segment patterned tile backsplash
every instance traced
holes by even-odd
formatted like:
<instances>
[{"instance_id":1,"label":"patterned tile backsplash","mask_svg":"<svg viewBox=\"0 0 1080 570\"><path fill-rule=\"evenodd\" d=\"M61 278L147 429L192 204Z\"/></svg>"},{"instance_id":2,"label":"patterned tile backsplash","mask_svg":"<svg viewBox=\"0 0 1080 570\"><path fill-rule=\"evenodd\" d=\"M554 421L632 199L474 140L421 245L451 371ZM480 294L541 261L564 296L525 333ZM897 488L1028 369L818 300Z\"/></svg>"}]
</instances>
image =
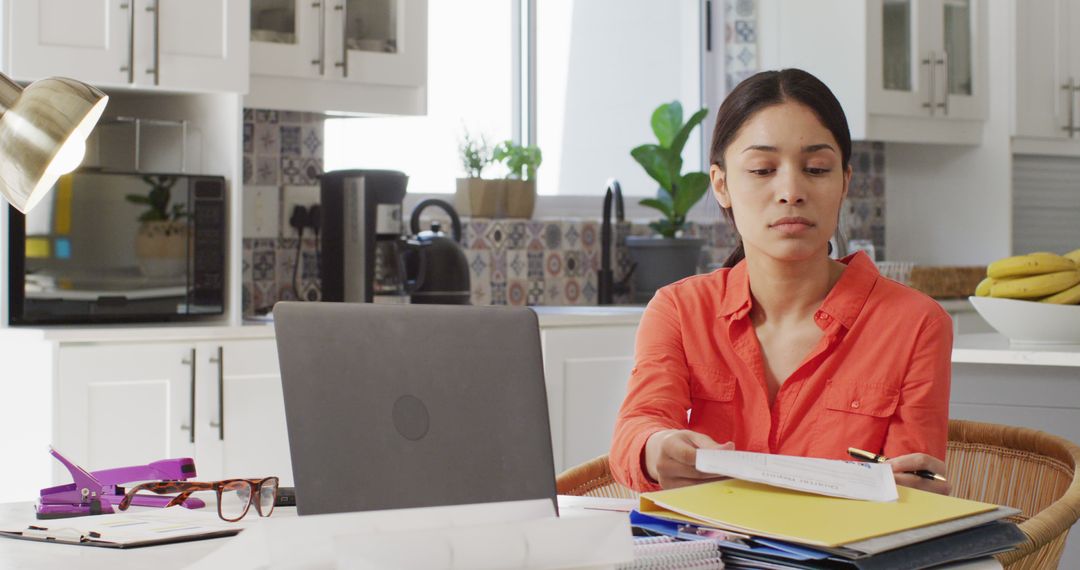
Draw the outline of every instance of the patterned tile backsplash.
<instances>
[{"instance_id":1,"label":"patterned tile backsplash","mask_svg":"<svg viewBox=\"0 0 1080 570\"><path fill-rule=\"evenodd\" d=\"M465 219L463 243L469 265L473 304L546 305L594 305L597 298L597 274L601 258L600 221L589 219L544 220L499 219ZM320 115L264 110L244 109L244 182L246 186L314 186L322 172L323 124ZM245 226L243 245L243 311L245 316L266 313L277 300L320 299L317 243L313 237L298 238L284 234L288 222L281 218L276 237L252 237ZM847 239L872 240L876 259L885 260L885 153L883 143L856 141L853 146L852 164L854 171L842 217ZM725 0L726 23L727 83L729 88L758 71L757 48L757 0ZM698 270L707 271L721 263L736 241L726 222L689 224L685 235L707 239ZM616 226L613 266L616 282L624 278L630 266L627 250L622 244L626 235L649 235L648 226L626 222ZM276 209L282 218L284 192L278 191ZM630 295L615 296L616 303L629 303Z\"/></svg>"}]
</instances>

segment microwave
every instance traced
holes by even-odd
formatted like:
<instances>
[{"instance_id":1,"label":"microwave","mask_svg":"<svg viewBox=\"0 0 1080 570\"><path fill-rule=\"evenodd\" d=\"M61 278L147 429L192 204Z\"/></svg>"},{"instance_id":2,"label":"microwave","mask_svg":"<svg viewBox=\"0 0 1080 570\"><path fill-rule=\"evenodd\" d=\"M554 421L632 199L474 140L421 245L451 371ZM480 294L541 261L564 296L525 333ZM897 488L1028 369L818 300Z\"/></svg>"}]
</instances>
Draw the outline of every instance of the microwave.
<instances>
[{"instance_id":1,"label":"microwave","mask_svg":"<svg viewBox=\"0 0 1080 570\"><path fill-rule=\"evenodd\" d=\"M62 177L40 203L26 216L9 206L9 325L122 323L196 320L224 313L227 228L225 178L184 174L80 170Z\"/></svg>"}]
</instances>

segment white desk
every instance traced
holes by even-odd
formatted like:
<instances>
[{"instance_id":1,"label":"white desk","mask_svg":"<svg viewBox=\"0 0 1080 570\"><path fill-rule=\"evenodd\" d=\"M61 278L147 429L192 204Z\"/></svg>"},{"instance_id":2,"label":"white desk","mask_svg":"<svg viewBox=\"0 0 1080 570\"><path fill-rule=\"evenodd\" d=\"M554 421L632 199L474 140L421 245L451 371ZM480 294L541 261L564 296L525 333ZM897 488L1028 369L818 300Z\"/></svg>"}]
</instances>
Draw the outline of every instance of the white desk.
<instances>
[{"instance_id":1,"label":"white desk","mask_svg":"<svg viewBox=\"0 0 1080 570\"><path fill-rule=\"evenodd\" d=\"M0 568L67 570L73 568L92 570L142 570L150 568L157 570L179 569L203 558L233 538L229 537L125 550L58 544L49 544L0 537ZM32 516L32 502L0 504L0 525L7 526L12 521L25 521ZM1002 566L994 559L989 558L968 562L938 567L953 570L999 570ZM578 501L560 501L560 510L563 516L587 516L591 511L584 510ZM295 508L278 507L272 517L296 516ZM245 526L259 524L260 519L249 514L239 525Z\"/></svg>"}]
</instances>

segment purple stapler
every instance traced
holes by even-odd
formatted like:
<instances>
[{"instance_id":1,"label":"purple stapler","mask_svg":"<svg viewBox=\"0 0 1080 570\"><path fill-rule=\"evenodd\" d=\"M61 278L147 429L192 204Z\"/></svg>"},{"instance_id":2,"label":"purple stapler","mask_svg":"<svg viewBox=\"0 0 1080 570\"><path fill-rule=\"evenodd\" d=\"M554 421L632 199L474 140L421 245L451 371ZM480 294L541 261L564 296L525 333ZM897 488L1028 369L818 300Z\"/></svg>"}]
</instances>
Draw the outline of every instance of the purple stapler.
<instances>
[{"instance_id":1,"label":"purple stapler","mask_svg":"<svg viewBox=\"0 0 1080 570\"><path fill-rule=\"evenodd\" d=\"M185 480L197 475L192 458L178 458L161 460L145 465L107 469L90 472L71 462L54 449L50 448L50 453L68 469L73 479L74 483L42 489L35 510L38 519L50 519L114 513L113 505L118 504L125 495L125 491L121 484L131 482L161 480ZM131 505L155 507L164 507L173 497L167 496L136 495ZM189 498L180 505L191 509L204 507L206 503L196 498Z\"/></svg>"}]
</instances>

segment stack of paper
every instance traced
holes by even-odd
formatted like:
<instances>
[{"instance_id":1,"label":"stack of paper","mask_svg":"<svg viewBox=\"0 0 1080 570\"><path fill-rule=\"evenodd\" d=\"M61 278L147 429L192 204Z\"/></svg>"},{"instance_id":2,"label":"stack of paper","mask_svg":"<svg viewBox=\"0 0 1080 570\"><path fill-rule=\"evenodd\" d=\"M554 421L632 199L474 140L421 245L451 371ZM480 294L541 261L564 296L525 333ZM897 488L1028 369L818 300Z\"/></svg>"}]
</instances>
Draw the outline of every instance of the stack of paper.
<instances>
[{"instance_id":1,"label":"stack of paper","mask_svg":"<svg viewBox=\"0 0 1080 570\"><path fill-rule=\"evenodd\" d=\"M718 541L726 568L784 568L853 567L863 569L915 569L1007 551L1026 538L1015 525L1000 520L1020 511L896 486L890 476L887 482L875 471L849 462L770 456L765 460L746 453L749 457L727 456L699 458L697 464L731 476L770 481L769 485L748 480L731 479L641 495L638 511L632 514L631 524L652 532L692 540ZM815 489L815 493L793 490L799 486ZM813 464L803 470L800 461ZM874 500L855 500L852 495Z\"/></svg>"}]
</instances>

